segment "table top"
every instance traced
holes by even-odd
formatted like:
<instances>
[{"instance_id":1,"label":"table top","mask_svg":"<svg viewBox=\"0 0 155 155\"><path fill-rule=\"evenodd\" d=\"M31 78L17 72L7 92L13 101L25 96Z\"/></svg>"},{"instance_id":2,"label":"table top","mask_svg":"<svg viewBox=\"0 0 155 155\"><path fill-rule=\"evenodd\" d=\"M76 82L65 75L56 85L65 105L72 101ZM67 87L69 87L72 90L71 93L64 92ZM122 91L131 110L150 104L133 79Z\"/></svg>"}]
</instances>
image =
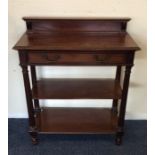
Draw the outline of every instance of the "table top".
<instances>
[{"instance_id":1,"label":"table top","mask_svg":"<svg viewBox=\"0 0 155 155\"><path fill-rule=\"evenodd\" d=\"M24 33L20 39L14 47L14 49L19 50L69 50L67 51L74 50L84 50L88 51L105 50L119 50L123 51L124 50L129 51L133 51L140 50L140 49L128 33L123 34L113 33L102 33L98 32L82 33L78 33L74 32L76 33L54 33L48 34L42 33L44 34L32 33Z\"/></svg>"}]
</instances>

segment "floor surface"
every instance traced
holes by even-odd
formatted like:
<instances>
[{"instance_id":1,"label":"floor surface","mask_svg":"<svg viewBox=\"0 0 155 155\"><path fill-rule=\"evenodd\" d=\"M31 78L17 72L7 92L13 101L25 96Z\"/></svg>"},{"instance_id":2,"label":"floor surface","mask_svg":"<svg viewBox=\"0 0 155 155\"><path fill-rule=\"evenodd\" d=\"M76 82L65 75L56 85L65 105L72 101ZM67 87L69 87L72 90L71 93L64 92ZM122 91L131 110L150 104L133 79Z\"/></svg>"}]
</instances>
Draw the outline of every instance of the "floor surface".
<instances>
[{"instance_id":1,"label":"floor surface","mask_svg":"<svg viewBox=\"0 0 155 155\"><path fill-rule=\"evenodd\" d=\"M39 137L40 141L38 145L33 145L31 144L31 140L29 134L27 133L28 129L28 120L26 119L9 119L9 131L8 129L9 135L9 155L146 155L147 149L147 141L146 143L147 135L147 123L144 119L144 121L131 121L129 120L125 122L125 134L123 140L123 144L120 146L116 146L114 142L114 135L39 135Z\"/></svg>"}]
</instances>

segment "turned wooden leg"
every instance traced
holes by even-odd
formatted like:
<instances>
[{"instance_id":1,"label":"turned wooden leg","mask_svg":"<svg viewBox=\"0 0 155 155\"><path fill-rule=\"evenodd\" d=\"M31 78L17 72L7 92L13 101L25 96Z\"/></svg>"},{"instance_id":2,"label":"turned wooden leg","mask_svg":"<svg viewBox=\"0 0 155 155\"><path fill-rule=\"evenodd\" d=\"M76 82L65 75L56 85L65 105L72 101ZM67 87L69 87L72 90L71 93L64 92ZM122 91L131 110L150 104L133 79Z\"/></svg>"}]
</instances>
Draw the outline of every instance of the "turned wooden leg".
<instances>
[{"instance_id":1,"label":"turned wooden leg","mask_svg":"<svg viewBox=\"0 0 155 155\"><path fill-rule=\"evenodd\" d=\"M32 128L30 127L29 133L31 137L32 143L33 144L35 145L38 144L38 136L36 130L36 128Z\"/></svg>"},{"instance_id":2,"label":"turned wooden leg","mask_svg":"<svg viewBox=\"0 0 155 155\"><path fill-rule=\"evenodd\" d=\"M115 144L117 145L121 145L122 143L123 132L122 128L118 128L115 139Z\"/></svg>"},{"instance_id":3,"label":"turned wooden leg","mask_svg":"<svg viewBox=\"0 0 155 155\"><path fill-rule=\"evenodd\" d=\"M29 120L29 132L31 136L32 140L32 143L35 144L36 144L37 138L37 132L35 124L34 112L32 98L31 90L30 86L30 82L28 72L28 67L25 65L21 65L23 76L25 89L26 97L27 105Z\"/></svg>"},{"instance_id":4,"label":"turned wooden leg","mask_svg":"<svg viewBox=\"0 0 155 155\"><path fill-rule=\"evenodd\" d=\"M126 108L127 99L128 91L129 84L130 74L132 66L127 66L126 65L124 78L123 85L122 95L121 102L119 115L118 122L118 129L116 135L116 144L119 145L120 145L122 141L122 137L124 132L124 123Z\"/></svg>"},{"instance_id":5,"label":"turned wooden leg","mask_svg":"<svg viewBox=\"0 0 155 155\"><path fill-rule=\"evenodd\" d=\"M31 74L32 83L32 87L35 86L36 86L37 81L36 70L35 66L30 66ZM34 99L34 104L35 112L40 112L41 111L39 103L39 100L38 99Z\"/></svg>"},{"instance_id":6,"label":"turned wooden leg","mask_svg":"<svg viewBox=\"0 0 155 155\"><path fill-rule=\"evenodd\" d=\"M118 99L114 99L113 102L112 107L112 111L115 113L119 112L118 111ZM115 81L116 79L119 83L120 82L121 74L121 66L117 66L116 74Z\"/></svg>"},{"instance_id":7,"label":"turned wooden leg","mask_svg":"<svg viewBox=\"0 0 155 155\"><path fill-rule=\"evenodd\" d=\"M116 113L117 115L118 111L118 99L113 99L112 112Z\"/></svg>"}]
</instances>

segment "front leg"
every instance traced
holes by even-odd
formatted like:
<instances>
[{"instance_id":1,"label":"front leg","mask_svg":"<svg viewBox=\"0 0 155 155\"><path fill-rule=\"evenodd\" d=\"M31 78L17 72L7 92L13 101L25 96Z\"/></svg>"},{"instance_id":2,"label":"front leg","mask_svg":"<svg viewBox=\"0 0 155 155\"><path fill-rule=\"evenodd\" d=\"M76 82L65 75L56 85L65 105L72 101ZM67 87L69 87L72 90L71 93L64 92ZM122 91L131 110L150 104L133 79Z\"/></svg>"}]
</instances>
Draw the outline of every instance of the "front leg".
<instances>
[{"instance_id":1,"label":"front leg","mask_svg":"<svg viewBox=\"0 0 155 155\"><path fill-rule=\"evenodd\" d=\"M132 66L126 66L125 75L124 74L123 88L122 92L121 103L119 112L118 123L118 129L116 135L116 144L120 145L122 141L122 137L124 133L124 123L126 108L127 98L128 92L129 82L131 70Z\"/></svg>"},{"instance_id":2,"label":"front leg","mask_svg":"<svg viewBox=\"0 0 155 155\"><path fill-rule=\"evenodd\" d=\"M33 107L32 96L31 92L30 83L28 72L28 67L25 65L21 65L23 76L25 89L26 97L27 105L29 120L29 128L30 128L29 132L32 139L32 143L35 144L37 143L37 133L35 123L34 111Z\"/></svg>"},{"instance_id":3,"label":"front leg","mask_svg":"<svg viewBox=\"0 0 155 155\"><path fill-rule=\"evenodd\" d=\"M121 66L117 66L116 72L115 81L118 81L120 84L121 74ZM117 114L118 110L118 101L120 100L116 99L113 99L112 107L112 111Z\"/></svg>"},{"instance_id":4,"label":"front leg","mask_svg":"<svg viewBox=\"0 0 155 155\"><path fill-rule=\"evenodd\" d=\"M38 135L35 127L30 127L29 133L31 137L32 143L33 144L35 145L38 144Z\"/></svg>"}]
</instances>

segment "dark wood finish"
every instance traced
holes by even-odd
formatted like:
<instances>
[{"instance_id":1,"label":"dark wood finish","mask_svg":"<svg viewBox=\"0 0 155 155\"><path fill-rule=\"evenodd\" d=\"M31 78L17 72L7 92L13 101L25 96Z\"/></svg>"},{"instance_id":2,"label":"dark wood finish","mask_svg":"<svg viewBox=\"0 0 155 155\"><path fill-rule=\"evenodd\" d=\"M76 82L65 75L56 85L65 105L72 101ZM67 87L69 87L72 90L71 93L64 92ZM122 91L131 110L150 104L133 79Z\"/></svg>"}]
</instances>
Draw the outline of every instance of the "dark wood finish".
<instances>
[{"instance_id":1,"label":"dark wood finish","mask_svg":"<svg viewBox=\"0 0 155 155\"><path fill-rule=\"evenodd\" d=\"M60 52L65 50L69 52L74 50L74 53L78 53L76 52L80 50L83 51L88 51L90 52L107 50L108 51L114 50L118 50L122 52L123 53L129 52L130 50L135 51L135 50L139 50L138 46L136 44L129 35L129 34L124 35L112 33L113 34L109 34L95 33L96 32L90 33L92 32L84 33L70 33L70 34L66 32L67 33L61 33L59 34L55 33L51 35L52 34L31 34L25 33L14 47L14 49L21 50L47 50L56 51ZM67 35L67 40L66 38Z\"/></svg>"},{"instance_id":2,"label":"dark wood finish","mask_svg":"<svg viewBox=\"0 0 155 155\"><path fill-rule=\"evenodd\" d=\"M49 133L68 134L74 134L72 133L81 134L92 134L115 133L115 132L117 128L117 115L114 114L110 109L102 108L43 108L41 113L42 114L37 117L36 118L38 123L37 128L37 130L42 133Z\"/></svg>"},{"instance_id":3,"label":"dark wood finish","mask_svg":"<svg viewBox=\"0 0 155 155\"><path fill-rule=\"evenodd\" d=\"M25 90L27 102L28 111L29 117L29 123L31 127L34 127L35 126L35 122L34 117L33 108L32 97L31 92L29 79L27 66L21 66L22 68L23 77L24 81Z\"/></svg>"},{"instance_id":4,"label":"dark wood finish","mask_svg":"<svg viewBox=\"0 0 155 155\"><path fill-rule=\"evenodd\" d=\"M126 25L130 18L119 18L111 19L107 18L103 19L81 19L65 19L39 18L33 18L24 17L23 19L25 20L27 25L27 29L29 33L45 33L45 32L49 34L50 33L56 32L60 33L65 32L87 32L120 32L118 33L126 31Z\"/></svg>"},{"instance_id":5,"label":"dark wood finish","mask_svg":"<svg viewBox=\"0 0 155 155\"><path fill-rule=\"evenodd\" d=\"M126 66L125 74L124 78L123 87L123 91L121 101L120 111L119 115L118 124L118 130L116 136L116 140L117 144L121 144L122 140L122 138L124 131L124 122L125 116L126 106L127 100L128 90L129 84L130 74L132 66Z\"/></svg>"},{"instance_id":6,"label":"dark wood finish","mask_svg":"<svg viewBox=\"0 0 155 155\"><path fill-rule=\"evenodd\" d=\"M28 67L25 65L24 65L26 60L25 58L25 54L24 52L20 52L19 55L20 62L23 62L21 63L20 63L22 70L23 78L24 82L25 90L26 97L28 110L29 120L29 124L32 128L33 127L35 126L35 122L33 114L33 109L32 96L31 92L30 83L28 71Z\"/></svg>"},{"instance_id":7,"label":"dark wood finish","mask_svg":"<svg viewBox=\"0 0 155 155\"><path fill-rule=\"evenodd\" d=\"M118 82L112 79L43 79L39 81L38 81L36 86L34 86L32 91L34 100L35 99L117 99L121 98L121 90L120 86Z\"/></svg>"},{"instance_id":8,"label":"dark wood finish","mask_svg":"<svg viewBox=\"0 0 155 155\"><path fill-rule=\"evenodd\" d=\"M37 83L37 79L35 66L30 66L31 72L31 73L32 87L36 85ZM38 101L38 99L34 99L34 107L36 112L39 111L40 111L39 99Z\"/></svg>"},{"instance_id":9,"label":"dark wood finish","mask_svg":"<svg viewBox=\"0 0 155 155\"><path fill-rule=\"evenodd\" d=\"M65 52L60 54L56 52L46 52L40 51L42 52L29 52L28 55L28 63L32 65L120 65L128 63L129 64L131 63L129 57L132 53L129 54L129 55L121 53L116 53L110 52L106 54L99 54L95 53L95 52L91 54L89 53L81 53L80 55L80 52L77 54Z\"/></svg>"},{"instance_id":10,"label":"dark wood finish","mask_svg":"<svg viewBox=\"0 0 155 155\"><path fill-rule=\"evenodd\" d=\"M116 75L115 80L119 83L120 83L121 73L121 66L117 66ZM112 108L115 113L119 112L118 111L118 99L114 99L113 102Z\"/></svg>"},{"instance_id":11,"label":"dark wood finish","mask_svg":"<svg viewBox=\"0 0 155 155\"><path fill-rule=\"evenodd\" d=\"M37 81L36 70L35 66L30 66L31 75L32 85L35 85Z\"/></svg>"},{"instance_id":12,"label":"dark wood finish","mask_svg":"<svg viewBox=\"0 0 155 155\"><path fill-rule=\"evenodd\" d=\"M116 19L89 19L85 20L75 19L52 19L48 18L44 19L31 18L25 18L27 25L27 30L25 34L21 38L18 43L14 47L14 49L21 50L62 50L66 50L70 51L75 50L86 50L90 51L103 50L139 50L139 48L133 40L126 31L126 25L130 18ZM67 35L67 40L66 38ZM125 52L127 51L122 51Z\"/></svg>"},{"instance_id":13,"label":"dark wood finish","mask_svg":"<svg viewBox=\"0 0 155 155\"><path fill-rule=\"evenodd\" d=\"M116 133L116 144L121 144L123 134L125 111L126 107L130 73L131 68L134 64L134 59L135 51L140 49L127 32L127 24L130 18L81 19L58 19L34 17L23 17L26 23L27 29L26 31L14 47L14 49L18 50L20 60L20 64L22 68L24 81L29 118L30 134L32 138L32 143L37 144L37 133L74 133L78 134L83 133ZM43 79L37 80L35 65L45 65L54 66L58 65L63 66L107 66L117 66L116 76L115 79ZM113 99L113 107L108 109L100 108L44 108L41 112L39 105L39 99ZM120 83L121 69L122 65L126 67L124 78L123 87L121 91ZM31 91L28 70L28 66L30 66L32 83L32 89ZM118 102L119 98L121 101L120 108L117 115Z\"/></svg>"},{"instance_id":14,"label":"dark wood finish","mask_svg":"<svg viewBox=\"0 0 155 155\"><path fill-rule=\"evenodd\" d=\"M27 106L29 119L29 132L31 136L32 140L32 143L35 144L37 143L37 136L36 127L33 108L32 96L31 92L30 83L28 72L28 67L26 65L22 65L25 64L25 54L24 52L20 52L19 56L20 60L21 61L22 61L21 65L23 76L24 83L25 89L26 98L27 102Z\"/></svg>"},{"instance_id":15,"label":"dark wood finish","mask_svg":"<svg viewBox=\"0 0 155 155\"><path fill-rule=\"evenodd\" d=\"M115 81L116 80L120 82L121 74L121 66L117 66L116 75Z\"/></svg>"}]
</instances>

